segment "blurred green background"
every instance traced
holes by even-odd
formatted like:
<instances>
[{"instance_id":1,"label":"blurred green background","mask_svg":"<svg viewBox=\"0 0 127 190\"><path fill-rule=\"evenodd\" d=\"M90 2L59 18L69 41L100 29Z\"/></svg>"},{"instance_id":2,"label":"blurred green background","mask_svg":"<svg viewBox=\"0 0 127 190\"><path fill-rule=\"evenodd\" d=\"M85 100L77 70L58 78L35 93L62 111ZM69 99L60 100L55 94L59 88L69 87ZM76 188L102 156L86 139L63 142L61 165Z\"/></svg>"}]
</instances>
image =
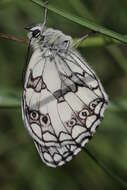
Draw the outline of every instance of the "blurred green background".
<instances>
[{"instance_id":1,"label":"blurred green background","mask_svg":"<svg viewBox=\"0 0 127 190\"><path fill-rule=\"evenodd\" d=\"M19 43L13 41L0 38L0 190L21 190L26 189L35 190L84 190L91 189L104 190L109 188L117 190L126 189L125 186L112 179L99 167L95 163L84 151L79 154L70 162L61 168L53 169L46 166L41 161L32 141L23 125L19 103L22 89L22 83L21 79L25 58L27 48L25 44ZM100 78L110 98L110 104L105 114L103 122L91 141L87 145L87 147L97 159L102 161L106 167L125 181L127 181L127 46L124 44L114 44L106 45L101 46L79 47L79 50L96 72ZM122 34L126 34L127 30L127 1L113 0L108 1L96 0L71 0L65 1L59 0L49 1L50 4L57 8L75 15L88 18L93 21ZM32 23L43 22L43 9L29 1L13 0L0 0L0 33L9 34L21 38L27 37L24 27ZM59 29L75 38L80 37L89 32L89 30L52 12L48 11L48 26ZM95 36L103 37L96 33Z\"/></svg>"}]
</instances>

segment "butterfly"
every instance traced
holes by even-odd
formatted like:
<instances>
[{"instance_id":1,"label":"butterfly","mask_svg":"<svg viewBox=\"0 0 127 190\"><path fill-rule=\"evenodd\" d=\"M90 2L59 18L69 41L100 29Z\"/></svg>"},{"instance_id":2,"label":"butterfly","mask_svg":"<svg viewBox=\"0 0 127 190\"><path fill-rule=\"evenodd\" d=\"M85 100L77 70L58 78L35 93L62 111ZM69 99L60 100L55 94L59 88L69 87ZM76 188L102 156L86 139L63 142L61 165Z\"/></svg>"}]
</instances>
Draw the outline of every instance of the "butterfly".
<instances>
[{"instance_id":1,"label":"butterfly","mask_svg":"<svg viewBox=\"0 0 127 190\"><path fill-rule=\"evenodd\" d=\"M43 24L37 24L27 27L28 32L29 44L33 49L33 53L25 69L22 100L22 115L24 124L33 140L40 156L43 162L50 167L56 167L61 166L72 159L75 155L81 151L81 150L93 135L104 116L104 112L108 102L108 97L99 79L95 73L90 67L74 46L74 43L71 37L58 30L46 27L47 9L45 9L45 18Z\"/></svg>"}]
</instances>

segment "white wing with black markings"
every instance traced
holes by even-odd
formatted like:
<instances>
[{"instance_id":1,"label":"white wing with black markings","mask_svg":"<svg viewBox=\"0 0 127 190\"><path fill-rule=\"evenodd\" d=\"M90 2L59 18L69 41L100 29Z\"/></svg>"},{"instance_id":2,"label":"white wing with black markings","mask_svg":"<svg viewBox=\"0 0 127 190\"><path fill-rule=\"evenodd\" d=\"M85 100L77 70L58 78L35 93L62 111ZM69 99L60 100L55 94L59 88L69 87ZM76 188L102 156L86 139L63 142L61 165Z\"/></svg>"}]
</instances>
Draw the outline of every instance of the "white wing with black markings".
<instances>
[{"instance_id":1,"label":"white wing with black markings","mask_svg":"<svg viewBox=\"0 0 127 190\"><path fill-rule=\"evenodd\" d=\"M24 89L22 101L22 114L25 125L34 141L34 142L42 160L49 166L54 167L60 166L71 160L82 148L94 134L104 115L104 111L108 102L107 96L98 78L95 73L81 56L71 45L70 37L67 36L58 30L48 29L42 33L42 28L39 24L38 27L31 27L29 35L34 33L33 40L31 43L34 48L33 54L27 68L24 85ZM41 31L35 38L35 32L37 35L37 30ZM68 46L65 45L69 42Z\"/></svg>"}]
</instances>

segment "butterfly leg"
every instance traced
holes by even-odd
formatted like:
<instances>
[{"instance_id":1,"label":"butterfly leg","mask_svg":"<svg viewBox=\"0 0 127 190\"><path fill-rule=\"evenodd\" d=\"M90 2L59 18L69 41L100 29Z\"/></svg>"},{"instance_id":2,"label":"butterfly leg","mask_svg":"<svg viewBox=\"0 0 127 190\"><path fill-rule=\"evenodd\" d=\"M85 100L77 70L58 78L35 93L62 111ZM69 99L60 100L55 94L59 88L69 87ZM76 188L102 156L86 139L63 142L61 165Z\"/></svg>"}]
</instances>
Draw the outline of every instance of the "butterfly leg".
<instances>
[{"instance_id":1,"label":"butterfly leg","mask_svg":"<svg viewBox=\"0 0 127 190\"><path fill-rule=\"evenodd\" d=\"M89 35L87 34L77 40L76 41L75 43L74 41L73 47L75 47L75 48L79 46L82 42L83 41L88 38Z\"/></svg>"}]
</instances>

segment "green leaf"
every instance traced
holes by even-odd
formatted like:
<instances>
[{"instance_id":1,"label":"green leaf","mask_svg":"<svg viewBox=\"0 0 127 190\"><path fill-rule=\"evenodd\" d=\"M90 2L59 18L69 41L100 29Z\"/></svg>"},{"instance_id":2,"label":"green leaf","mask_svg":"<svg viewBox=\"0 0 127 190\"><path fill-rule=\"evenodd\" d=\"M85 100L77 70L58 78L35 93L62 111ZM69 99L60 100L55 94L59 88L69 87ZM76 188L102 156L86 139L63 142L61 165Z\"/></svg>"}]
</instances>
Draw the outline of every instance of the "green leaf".
<instances>
[{"instance_id":1,"label":"green leaf","mask_svg":"<svg viewBox=\"0 0 127 190\"><path fill-rule=\"evenodd\" d=\"M109 177L110 178L114 180L119 184L126 188L127 188L127 182L125 181L116 174L111 171L112 170L108 168L104 165L105 164L100 161L101 160L96 159L96 158L88 149L84 148L84 150L83 148L84 152L86 152L91 159L106 173Z\"/></svg>"},{"instance_id":2,"label":"green leaf","mask_svg":"<svg viewBox=\"0 0 127 190\"><path fill-rule=\"evenodd\" d=\"M19 108L20 106L21 97L20 93L21 95L20 91L15 89L16 90L12 89L1 89L0 92L0 108Z\"/></svg>"},{"instance_id":3,"label":"green leaf","mask_svg":"<svg viewBox=\"0 0 127 190\"><path fill-rule=\"evenodd\" d=\"M78 17L66 12L59 10L54 7L50 5L47 6L47 7L49 10L58 14L76 23L86 27L87 28L96 32L98 32L111 38L113 38L120 41L124 43L127 43L127 36L125 35L120 34L104 27L95 23L94 22L89 20L86 18ZM35 3L40 6L45 7L45 4L42 2L38 0L29 0L32 1L34 3Z\"/></svg>"},{"instance_id":4,"label":"green leaf","mask_svg":"<svg viewBox=\"0 0 127 190\"><path fill-rule=\"evenodd\" d=\"M10 97L0 96L0 108L19 108L20 104L20 100L18 98Z\"/></svg>"}]
</instances>

